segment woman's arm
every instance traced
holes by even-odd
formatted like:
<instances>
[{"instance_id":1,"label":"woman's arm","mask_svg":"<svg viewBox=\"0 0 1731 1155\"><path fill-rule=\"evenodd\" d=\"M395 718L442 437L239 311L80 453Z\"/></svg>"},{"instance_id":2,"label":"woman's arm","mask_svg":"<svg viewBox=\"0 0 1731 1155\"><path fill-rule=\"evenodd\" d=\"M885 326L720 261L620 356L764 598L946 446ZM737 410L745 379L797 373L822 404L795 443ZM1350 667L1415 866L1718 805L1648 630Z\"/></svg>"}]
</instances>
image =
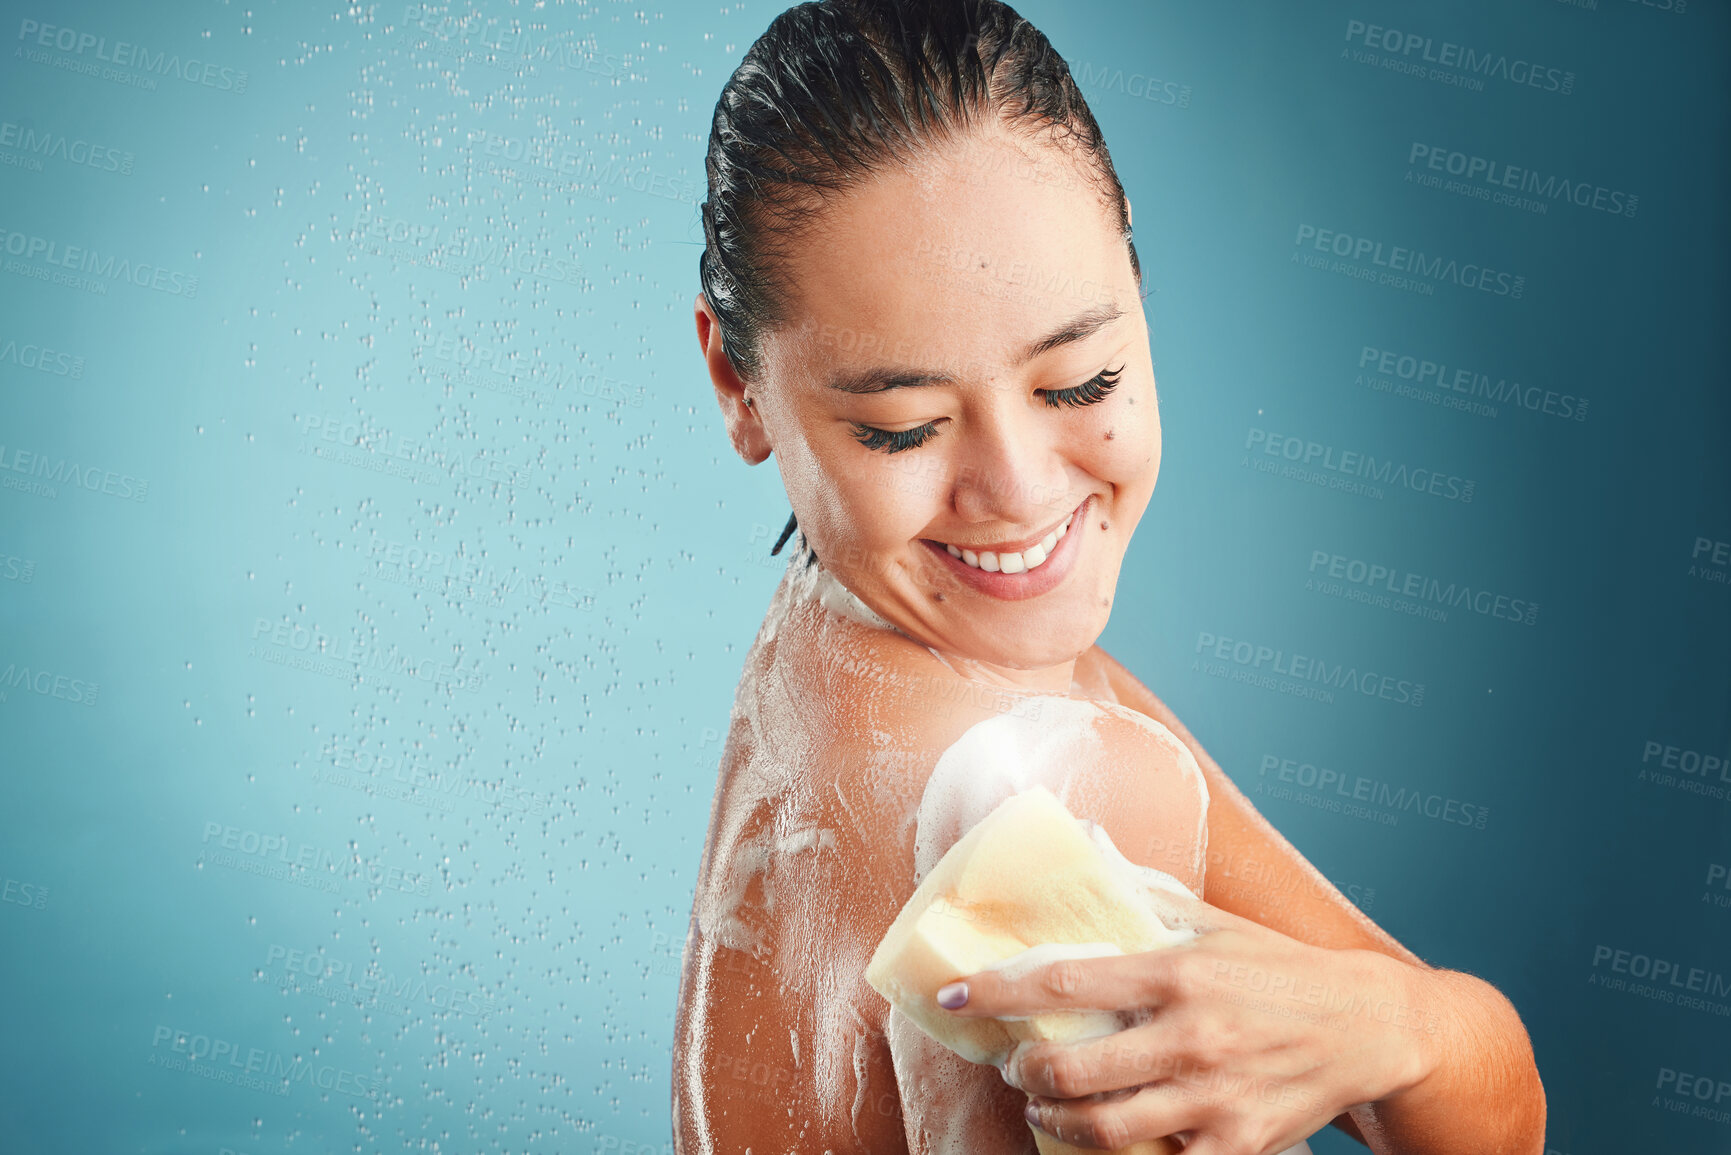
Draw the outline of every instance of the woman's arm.
<instances>
[{"instance_id":1,"label":"woman's arm","mask_svg":"<svg viewBox=\"0 0 1731 1155\"><path fill-rule=\"evenodd\" d=\"M742 806L741 792L724 785L718 795L710 832L693 902L692 928L684 954L675 1033L672 1093L676 1150L682 1155L724 1155L751 1150L787 1155L904 1155L901 1112L882 1015L882 1000L862 981L885 899L874 892L871 864L853 870L855 832L837 816L818 813L790 823L788 808L766 801Z\"/></svg>"},{"instance_id":2,"label":"woman's arm","mask_svg":"<svg viewBox=\"0 0 1731 1155\"><path fill-rule=\"evenodd\" d=\"M1208 903L1316 946L1381 952L1414 968L1415 1004L1435 1008L1444 1020L1437 1033L1416 1041L1429 1044L1424 1081L1392 1103L1367 1105L1350 1114L1357 1127L1337 1123L1379 1152L1473 1149L1489 1152L1542 1151L1547 1106L1528 1037L1513 1006L1495 988L1471 975L1429 967L1352 904L1262 816L1164 702L1097 646L1120 701L1160 721L1186 744L1202 767L1210 788L1210 852L1205 897ZM1437 1146L1451 1132L1461 1137Z\"/></svg>"},{"instance_id":3,"label":"woman's arm","mask_svg":"<svg viewBox=\"0 0 1731 1155\"><path fill-rule=\"evenodd\" d=\"M1165 981L1195 992L1197 973L1212 976L1217 1011L1242 1015L1247 1004L1281 1014L1325 1008L1330 1022L1307 1037L1288 1023L1287 1040L1334 1047L1334 1070L1287 1084L1309 1095L1357 1079L1381 1089L1372 1101L1352 1104L1336 1123L1381 1153L1498 1152L1523 1155L1542 1151L1545 1102L1527 1036L1514 1009L1493 987L1467 974L1430 968L1355 908L1264 819L1164 704L1098 648L1089 656L1120 702L1161 722L1184 742L1203 769L1211 793L1206 903L1225 914L1217 920L1227 937L1204 936L1189 959L1170 957L1131 975L1126 960L1073 964L1029 977L1058 984L1037 1006L1102 1005L1105 999L1133 1001ZM1033 1051L1019 1069L1026 1091L1068 1099L1125 1085L1127 1066L1158 1064L1163 1056L1076 1049L1083 1063L1041 1063ZM1046 1123L1084 1138L1103 1133L1121 1142L1124 1108L1063 1104L1044 1113ZM1023 993L988 979L969 985L972 1014L1036 1008ZM1285 997L1248 997L1273 983ZM1240 1035L1270 1025L1240 1018ZM1181 997L1167 989L1151 1001Z\"/></svg>"}]
</instances>

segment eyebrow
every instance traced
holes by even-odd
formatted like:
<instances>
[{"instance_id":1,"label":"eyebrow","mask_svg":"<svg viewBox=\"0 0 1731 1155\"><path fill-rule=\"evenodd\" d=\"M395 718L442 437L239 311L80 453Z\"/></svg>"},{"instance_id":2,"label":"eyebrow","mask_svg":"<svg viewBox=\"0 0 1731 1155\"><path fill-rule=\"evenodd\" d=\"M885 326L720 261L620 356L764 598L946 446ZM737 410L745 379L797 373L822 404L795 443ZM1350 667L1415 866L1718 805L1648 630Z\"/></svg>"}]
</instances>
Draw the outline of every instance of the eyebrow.
<instances>
[{"instance_id":1,"label":"eyebrow","mask_svg":"<svg viewBox=\"0 0 1731 1155\"><path fill-rule=\"evenodd\" d=\"M832 375L828 382L830 388L853 394L879 393L893 389L952 383L956 378L943 372L873 367L861 370L843 370ZM1057 348L1086 339L1122 317L1125 311L1118 306L1102 304L1076 316L1049 334L1028 344L1011 364L1020 365Z\"/></svg>"}]
</instances>

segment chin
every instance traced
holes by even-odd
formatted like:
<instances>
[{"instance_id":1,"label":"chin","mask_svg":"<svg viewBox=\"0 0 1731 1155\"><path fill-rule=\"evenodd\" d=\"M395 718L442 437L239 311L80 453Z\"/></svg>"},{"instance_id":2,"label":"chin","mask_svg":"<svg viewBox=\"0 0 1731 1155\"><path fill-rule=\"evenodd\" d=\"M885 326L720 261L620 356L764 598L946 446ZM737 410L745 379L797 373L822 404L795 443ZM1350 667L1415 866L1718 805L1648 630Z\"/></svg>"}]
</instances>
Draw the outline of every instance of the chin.
<instances>
[{"instance_id":1,"label":"chin","mask_svg":"<svg viewBox=\"0 0 1731 1155\"><path fill-rule=\"evenodd\" d=\"M966 586L939 565L919 564L912 569L922 611L914 615L916 628L900 627L922 642L942 652L1015 670L1042 670L1074 660L1094 646L1107 624L1117 574L1092 576L1072 571L1064 584L1038 597L1017 601L1002 601ZM945 598L937 604L929 597L933 591Z\"/></svg>"},{"instance_id":2,"label":"chin","mask_svg":"<svg viewBox=\"0 0 1731 1155\"><path fill-rule=\"evenodd\" d=\"M1100 632L1096 630L1061 640L1057 639L1037 645L1021 643L1006 647L999 639L985 639L961 652L961 656L1006 669L1033 671L1045 670L1078 659L1092 647Z\"/></svg>"}]
</instances>

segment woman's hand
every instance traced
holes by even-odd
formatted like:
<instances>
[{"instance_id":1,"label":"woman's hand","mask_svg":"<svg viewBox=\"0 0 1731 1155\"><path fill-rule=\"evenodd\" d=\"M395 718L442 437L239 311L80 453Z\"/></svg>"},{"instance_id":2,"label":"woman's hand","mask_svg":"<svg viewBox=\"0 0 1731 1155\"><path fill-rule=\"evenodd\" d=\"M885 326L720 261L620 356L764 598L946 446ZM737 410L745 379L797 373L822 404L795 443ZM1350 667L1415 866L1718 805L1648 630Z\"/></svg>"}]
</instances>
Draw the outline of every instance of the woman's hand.
<instances>
[{"instance_id":1,"label":"woman's hand","mask_svg":"<svg viewBox=\"0 0 1731 1155\"><path fill-rule=\"evenodd\" d=\"M1054 963L1013 981L985 971L940 991L940 1002L953 1002L955 986L966 985L966 1000L954 1014L1005 1017L1068 1009L1104 1009L1130 1013L1138 1023L1109 1036L1072 1044L1022 1043L1005 1062L1004 1079L1030 1096L1028 1121L1068 1143L1109 1149L1170 1135L1187 1139L1186 1155L1253 1155L1284 1150L1357 1105L1394 1100L1423 1082L1435 1069L1446 1022L1429 972L1374 951L1318 948L1196 900L1150 891L1168 925L1187 925L1201 933L1189 943L1141 954Z\"/></svg>"}]
</instances>

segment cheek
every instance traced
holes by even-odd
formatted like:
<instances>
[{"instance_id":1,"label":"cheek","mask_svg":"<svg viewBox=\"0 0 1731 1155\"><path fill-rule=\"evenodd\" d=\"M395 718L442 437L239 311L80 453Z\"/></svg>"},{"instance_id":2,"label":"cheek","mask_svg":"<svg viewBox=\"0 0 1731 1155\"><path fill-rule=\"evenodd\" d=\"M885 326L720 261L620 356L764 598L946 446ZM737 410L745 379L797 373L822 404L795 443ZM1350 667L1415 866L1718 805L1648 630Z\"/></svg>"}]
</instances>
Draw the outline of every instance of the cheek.
<instances>
[{"instance_id":1,"label":"cheek","mask_svg":"<svg viewBox=\"0 0 1731 1155\"><path fill-rule=\"evenodd\" d=\"M1149 391L1134 397L1134 405L1129 397L1089 425L1083 436L1083 452L1080 463L1095 477L1122 485L1131 485L1150 477L1158 470L1161 452L1161 429L1153 392Z\"/></svg>"},{"instance_id":2,"label":"cheek","mask_svg":"<svg viewBox=\"0 0 1731 1155\"><path fill-rule=\"evenodd\" d=\"M847 452L844 446L835 463L826 466L820 480L808 487L808 506L820 521L813 527L818 537L831 543L831 553L855 561L901 550L931 522L944 496L941 473L935 469L940 460L934 455L915 452L895 456Z\"/></svg>"}]
</instances>

